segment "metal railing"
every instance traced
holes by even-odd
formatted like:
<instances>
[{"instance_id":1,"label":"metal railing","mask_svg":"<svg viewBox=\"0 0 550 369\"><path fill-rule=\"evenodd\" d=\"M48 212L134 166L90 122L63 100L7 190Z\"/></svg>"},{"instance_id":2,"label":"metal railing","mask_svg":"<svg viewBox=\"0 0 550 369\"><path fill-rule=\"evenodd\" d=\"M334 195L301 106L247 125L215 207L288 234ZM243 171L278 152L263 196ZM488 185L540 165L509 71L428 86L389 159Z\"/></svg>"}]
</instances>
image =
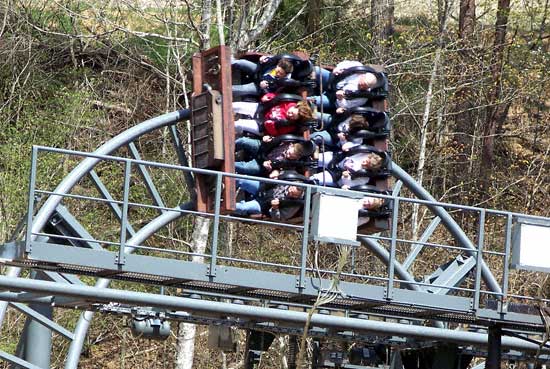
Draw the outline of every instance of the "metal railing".
<instances>
[{"instance_id":1,"label":"metal railing","mask_svg":"<svg viewBox=\"0 0 550 369\"><path fill-rule=\"evenodd\" d=\"M480 307L482 295L496 299L500 302L498 311L504 315L507 311L507 301L514 299L549 301L531 296L526 296L509 293L509 283L512 228L515 217L548 221L548 218L533 216L510 212L372 193L367 196L390 199L392 211L389 235L358 235L373 241L389 243L386 276L366 274L354 271L338 273L334 270L311 266L307 257L312 253L309 235L312 195L317 192L327 191L334 195L348 196L351 190L322 187L308 184L213 171L127 158L46 147L34 146L32 152L25 251L32 255L32 244L37 236L51 237L61 239L93 242L116 247L116 264L123 267L128 248L159 253L167 253L173 257L180 255L190 256L197 255L208 259L210 277L215 278L218 267L224 263L244 264L252 268L273 268L293 274L298 273L297 289L303 289L308 276L322 273L330 277L337 274L341 278L375 281L385 284L385 298L390 302L393 298L393 292L398 284L416 286L417 290L426 291L427 287L436 288L459 295L466 295L472 299L471 312L475 313ZM38 232L32 232L36 196L50 197L56 196L66 199L84 200L121 207L119 236L117 242L100 239L91 239ZM57 192L36 187L40 153L48 153L98 159L102 162L120 163L124 166L122 190L122 199L117 200L91 196ZM305 195L304 199L303 222L298 224L238 217L220 212L223 190L222 185L224 176L236 179L254 180L266 183L303 187ZM152 245L127 245L127 230L131 222L129 211L134 208L154 209L161 211L177 212L181 215L198 215L213 218L213 228L209 253L195 253L187 251L169 249ZM213 212L209 213L180 209L174 207L145 204L129 201L132 189L131 176L132 171L138 165L140 170L158 168L215 177L215 199ZM220 221L236 221L263 226L270 225L301 232L301 246L298 265L292 265L223 255L219 254L220 232ZM416 204L453 210L463 213L470 212L469 219L476 219L475 249L459 244L446 244L408 239L399 235L406 232L400 217L406 204ZM396 276L396 271L401 265L397 259L398 254L407 246L420 245L424 248L467 254L475 258L475 266L468 272L475 269L475 274L469 278L469 286L463 287L455 285L425 282ZM483 255L502 258L502 271L500 291L482 289L482 263L486 260ZM503 233L497 236L505 243L496 247L502 251L487 249L487 228L486 224L488 217L501 217L505 222ZM365 298L347 293L348 298ZM366 196L365 192L355 194Z\"/></svg>"}]
</instances>

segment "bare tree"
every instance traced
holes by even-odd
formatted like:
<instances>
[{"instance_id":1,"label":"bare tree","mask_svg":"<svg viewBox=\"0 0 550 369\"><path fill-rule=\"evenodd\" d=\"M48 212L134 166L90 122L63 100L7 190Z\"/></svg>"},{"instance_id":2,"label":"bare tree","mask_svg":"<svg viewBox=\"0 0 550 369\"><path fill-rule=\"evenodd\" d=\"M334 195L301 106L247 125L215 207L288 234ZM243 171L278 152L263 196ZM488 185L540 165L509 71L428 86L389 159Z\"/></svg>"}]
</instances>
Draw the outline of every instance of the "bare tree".
<instances>
[{"instance_id":1,"label":"bare tree","mask_svg":"<svg viewBox=\"0 0 550 369\"><path fill-rule=\"evenodd\" d=\"M193 365L195 341L196 329L196 325L191 323L180 323L179 328L176 347L176 352L175 369L192 369ZM194 230L192 235L193 239L193 245L192 250L194 254L204 254L207 244L209 233L210 219L201 217L195 217ZM199 255L192 255L192 262L203 263L204 261L204 257Z\"/></svg>"},{"instance_id":2,"label":"bare tree","mask_svg":"<svg viewBox=\"0 0 550 369\"><path fill-rule=\"evenodd\" d=\"M474 32L475 28L476 18L476 5L475 0L460 0L459 21L459 25L458 32L460 40L466 40L472 36Z\"/></svg>"},{"instance_id":3,"label":"bare tree","mask_svg":"<svg viewBox=\"0 0 550 369\"><path fill-rule=\"evenodd\" d=\"M475 39L476 15L476 0L460 0L459 4L458 47L457 59L453 68L458 79L458 86L452 98L452 108L455 116L451 119L454 133L453 138L455 154L454 167L453 173L456 173L456 178L462 178L466 172L471 176L471 172L473 169L472 161L469 159L475 151L476 123L478 119L474 109L477 103L475 97L477 92L473 85L473 81L477 80L479 75L482 71L476 64L478 56L471 52Z\"/></svg>"},{"instance_id":4,"label":"bare tree","mask_svg":"<svg viewBox=\"0 0 550 369\"><path fill-rule=\"evenodd\" d=\"M273 18L282 0L267 0L264 2L260 0L256 2L252 0L248 3L243 0L243 6L240 15L236 21L236 26L237 30L233 39L231 45L234 50L241 51L248 49L253 42L255 42L266 29Z\"/></svg>"},{"instance_id":5,"label":"bare tree","mask_svg":"<svg viewBox=\"0 0 550 369\"><path fill-rule=\"evenodd\" d=\"M371 0L371 6L370 25L372 32L372 44L375 60L380 63L383 63L391 44L391 37L394 31L394 0Z\"/></svg>"},{"instance_id":6,"label":"bare tree","mask_svg":"<svg viewBox=\"0 0 550 369\"><path fill-rule=\"evenodd\" d=\"M447 26L448 13L450 1L446 0L443 6L444 6L441 18L440 30L440 34L434 59L426 96L425 104L420 133L420 148L418 160L417 175L417 182L421 185L423 184L427 151L427 143L429 132L429 124L430 120L434 86L438 81L438 72L441 66L441 56L445 46L444 43L444 39ZM412 230L413 239L417 239L418 227L418 216L419 204L414 204L413 209L412 218L411 222L413 227Z\"/></svg>"},{"instance_id":7,"label":"bare tree","mask_svg":"<svg viewBox=\"0 0 550 369\"><path fill-rule=\"evenodd\" d=\"M202 5L202 10L200 26L199 27L200 31L201 45L201 49L206 49L210 48L210 32L212 20L212 0L203 0Z\"/></svg>"},{"instance_id":8,"label":"bare tree","mask_svg":"<svg viewBox=\"0 0 550 369\"><path fill-rule=\"evenodd\" d=\"M505 44L508 20L510 11L510 0L499 0L498 3L492 59L491 60L491 69L492 85L488 100L486 120L483 131L482 148L481 167L482 173L481 177L488 179L491 173L494 159L494 148L495 136L497 132L497 127L501 126L504 120L506 119L511 102L509 101L503 103L499 101L502 96L502 80Z\"/></svg>"},{"instance_id":9,"label":"bare tree","mask_svg":"<svg viewBox=\"0 0 550 369\"><path fill-rule=\"evenodd\" d=\"M320 22L320 16L322 4L322 0L307 0L307 4L306 27L306 34L313 34L319 30Z\"/></svg>"}]
</instances>

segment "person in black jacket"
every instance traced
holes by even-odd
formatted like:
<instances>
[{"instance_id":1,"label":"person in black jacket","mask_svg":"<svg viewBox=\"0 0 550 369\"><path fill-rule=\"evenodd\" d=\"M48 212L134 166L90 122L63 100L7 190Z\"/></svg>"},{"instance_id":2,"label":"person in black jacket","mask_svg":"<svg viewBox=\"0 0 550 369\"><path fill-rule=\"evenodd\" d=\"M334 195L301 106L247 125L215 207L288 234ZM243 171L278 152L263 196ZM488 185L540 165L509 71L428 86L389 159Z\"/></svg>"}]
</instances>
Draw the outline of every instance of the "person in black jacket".
<instances>
[{"instance_id":1,"label":"person in black jacket","mask_svg":"<svg viewBox=\"0 0 550 369\"><path fill-rule=\"evenodd\" d=\"M235 215L247 216L255 214L262 214L276 220L287 220L295 216L301 209L303 205L304 188L292 185L278 185L270 183L262 183L252 180L237 180L237 187L253 197L249 200L242 200L236 204Z\"/></svg>"},{"instance_id":2,"label":"person in black jacket","mask_svg":"<svg viewBox=\"0 0 550 369\"><path fill-rule=\"evenodd\" d=\"M255 96L276 91L278 80L290 78L293 68L292 62L282 56L262 56L259 60L259 64L257 64L245 59L236 59L232 61L232 67L238 69L252 77L259 75L259 80L245 84L232 86L232 91L234 96L242 96L246 95Z\"/></svg>"}]
</instances>

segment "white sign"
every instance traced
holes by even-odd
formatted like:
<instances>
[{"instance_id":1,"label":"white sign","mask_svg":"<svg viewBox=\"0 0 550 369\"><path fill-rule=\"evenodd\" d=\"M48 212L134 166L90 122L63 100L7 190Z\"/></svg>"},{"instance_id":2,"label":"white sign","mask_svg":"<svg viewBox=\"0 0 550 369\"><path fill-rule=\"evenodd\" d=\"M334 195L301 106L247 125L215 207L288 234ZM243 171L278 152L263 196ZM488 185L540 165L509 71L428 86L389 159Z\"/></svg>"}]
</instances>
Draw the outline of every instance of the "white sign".
<instances>
[{"instance_id":1,"label":"white sign","mask_svg":"<svg viewBox=\"0 0 550 369\"><path fill-rule=\"evenodd\" d=\"M539 225L523 223L518 223L514 225L513 236L513 243L512 266L513 268L535 271L550 272L550 226Z\"/></svg>"},{"instance_id":2,"label":"white sign","mask_svg":"<svg viewBox=\"0 0 550 369\"><path fill-rule=\"evenodd\" d=\"M313 198L312 231L313 238L318 241L356 245L360 244L356 239L357 235L358 217L358 211L362 203L361 199L317 193Z\"/></svg>"}]
</instances>

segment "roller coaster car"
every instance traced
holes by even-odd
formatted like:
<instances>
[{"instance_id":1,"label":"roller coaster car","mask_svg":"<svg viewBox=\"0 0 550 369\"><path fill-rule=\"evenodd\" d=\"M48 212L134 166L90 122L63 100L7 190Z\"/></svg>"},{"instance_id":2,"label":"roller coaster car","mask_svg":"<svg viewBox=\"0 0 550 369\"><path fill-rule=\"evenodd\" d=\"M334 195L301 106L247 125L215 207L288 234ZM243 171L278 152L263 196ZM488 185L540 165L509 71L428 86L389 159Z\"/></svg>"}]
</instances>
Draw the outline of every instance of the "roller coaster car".
<instances>
[{"instance_id":1,"label":"roller coaster car","mask_svg":"<svg viewBox=\"0 0 550 369\"><path fill-rule=\"evenodd\" d=\"M191 116L193 163L193 167L213 169L234 174L235 136L232 106L232 93L231 50L224 45L193 55L193 75L192 118ZM300 162L278 163L283 170L279 176L280 180L294 181L304 183L310 183L307 172L308 167L316 164L315 160L308 160L317 146L307 138L309 130L305 129L303 136L289 135L280 136L265 145L273 147L284 141L301 142L307 147ZM215 199L214 177L205 175L196 174L197 210L205 212L213 212ZM360 130L353 133L359 136L382 132L389 128L387 115L379 113L385 110L364 108L356 111L366 117L369 122L377 132L370 130ZM223 177L221 205L220 211L226 215L235 212L236 191L234 178ZM367 184L359 190L376 190L381 191L389 189L386 176L389 170L390 156L385 154L385 171L359 173L353 175L371 175L374 179L374 185ZM388 229L389 223L383 213L378 214L368 214L372 221L358 228L363 233L368 233ZM306 58L291 57L296 61L294 78L305 78L313 68L311 61ZM351 152L359 152L363 150L387 151L387 140L385 136L374 139L373 147L362 145ZM302 99L308 94L302 88L302 96L286 94L280 94L278 98L269 104L275 104L279 101L297 101ZM291 201L282 201L280 206L295 205L303 200L293 200ZM303 221L300 215L285 222L296 223ZM305 175L288 168L296 168L296 164L301 165ZM384 124L382 128L382 118L384 118Z\"/></svg>"}]
</instances>

